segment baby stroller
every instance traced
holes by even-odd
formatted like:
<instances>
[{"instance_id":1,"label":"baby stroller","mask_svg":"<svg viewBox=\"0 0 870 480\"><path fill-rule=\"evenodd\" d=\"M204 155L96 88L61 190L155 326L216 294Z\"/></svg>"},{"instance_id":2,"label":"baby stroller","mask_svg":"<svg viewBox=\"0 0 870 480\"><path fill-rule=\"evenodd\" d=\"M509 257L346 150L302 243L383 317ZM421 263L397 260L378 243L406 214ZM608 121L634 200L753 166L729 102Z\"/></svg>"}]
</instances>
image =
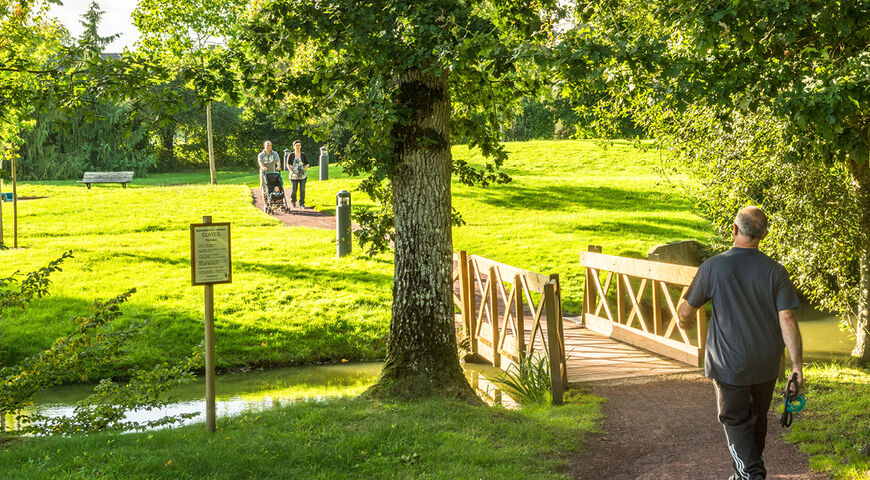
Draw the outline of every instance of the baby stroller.
<instances>
[{"instance_id":1,"label":"baby stroller","mask_svg":"<svg viewBox=\"0 0 870 480\"><path fill-rule=\"evenodd\" d=\"M279 172L269 172L265 174L265 187L263 192L264 204L264 209L267 214L271 214L275 212L277 208L286 213L290 212L287 204L285 194L282 186Z\"/></svg>"}]
</instances>

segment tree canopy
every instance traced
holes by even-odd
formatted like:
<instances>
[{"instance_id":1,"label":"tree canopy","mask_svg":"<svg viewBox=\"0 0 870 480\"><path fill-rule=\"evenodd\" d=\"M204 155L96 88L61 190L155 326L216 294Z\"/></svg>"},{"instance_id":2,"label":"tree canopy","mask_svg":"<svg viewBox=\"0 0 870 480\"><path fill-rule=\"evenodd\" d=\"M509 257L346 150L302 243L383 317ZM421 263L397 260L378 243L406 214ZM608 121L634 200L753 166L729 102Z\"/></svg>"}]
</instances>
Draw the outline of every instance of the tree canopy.
<instances>
[{"instance_id":1,"label":"tree canopy","mask_svg":"<svg viewBox=\"0 0 870 480\"><path fill-rule=\"evenodd\" d=\"M827 221L824 204L834 201L838 212L853 209L854 215L840 216L842 233L835 242L817 232L811 237L798 237L799 227L778 226L791 234L777 237L776 249L783 259L791 258L799 281L813 298L827 298L827 306L837 305L841 314L856 313L854 357L869 361L868 328L870 321L870 193L870 87L870 2L860 0L844 2L766 0L757 2L712 1L702 4L680 0L641 2L615 0L578 6L578 26L570 33L563 47L569 66L563 70L569 89L603 91L613 96L602 108L616 115L633 115L642 122L667 150L692 163L708 178L701 203L729 205L730 214L717 207L707 211L719 216L717 223L733 217L742 202L758 202L777 213L779 222L801 222L803 213ZM831 178L840 178L840 187L815 197L795 187L808 185L808 177L832 187ZM821 249L837 250L840 263L830 263L828 256L808 254ZM601 58L600 62L571 62L580 51ZM858 297L844 302L844 292L855 292ZM819 278L832 278L825 287Z\"/></svg>"}]
</instances>

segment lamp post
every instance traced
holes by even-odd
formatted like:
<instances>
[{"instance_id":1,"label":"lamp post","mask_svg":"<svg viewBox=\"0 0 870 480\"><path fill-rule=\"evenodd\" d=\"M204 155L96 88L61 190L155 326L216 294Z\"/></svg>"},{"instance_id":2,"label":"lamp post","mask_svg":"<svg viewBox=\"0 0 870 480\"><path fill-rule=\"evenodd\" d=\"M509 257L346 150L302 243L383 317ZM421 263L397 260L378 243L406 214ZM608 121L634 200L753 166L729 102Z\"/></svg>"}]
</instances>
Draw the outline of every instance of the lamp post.
<instances>
[{"instance_id":1,"label":"lamp post","mask_svg":"<svg viewBox=\"0 0 870 480\"><path fill-rule=\"evenodd\" d=\"M328 180L329 157L326 145L320 147L319 168L319 181Z\"/></svg>"}]
</instances>

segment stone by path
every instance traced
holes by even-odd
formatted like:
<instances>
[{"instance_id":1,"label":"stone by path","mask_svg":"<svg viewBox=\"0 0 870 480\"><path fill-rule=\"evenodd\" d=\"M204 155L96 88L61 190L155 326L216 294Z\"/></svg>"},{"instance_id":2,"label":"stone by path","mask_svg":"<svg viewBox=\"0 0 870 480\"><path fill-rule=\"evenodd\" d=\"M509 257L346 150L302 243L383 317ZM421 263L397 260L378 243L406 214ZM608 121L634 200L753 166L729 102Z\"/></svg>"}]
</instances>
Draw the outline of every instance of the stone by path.
<instances>
[{"instance_id":1,"label":"stone by path","mask_svg":"<svg viewBox=\"0 0 870 480\"><path fill-rule=\"evenodd\" d=\"M579 457L572 459L569 476L582 480L726 480L732 472L722 427L716 419L715 397L710 381L698 375L683 376L593 385L586 387L591 392L607 399L603 407L605 418L601 427L602 433L590 435L585 442ZM786 443L782 436L784 431L775 412L770 412L765 457L769 480L828 480L828 476L810 471L806 454L799 453L794 445Z\"/></svg>"}]
</instances>

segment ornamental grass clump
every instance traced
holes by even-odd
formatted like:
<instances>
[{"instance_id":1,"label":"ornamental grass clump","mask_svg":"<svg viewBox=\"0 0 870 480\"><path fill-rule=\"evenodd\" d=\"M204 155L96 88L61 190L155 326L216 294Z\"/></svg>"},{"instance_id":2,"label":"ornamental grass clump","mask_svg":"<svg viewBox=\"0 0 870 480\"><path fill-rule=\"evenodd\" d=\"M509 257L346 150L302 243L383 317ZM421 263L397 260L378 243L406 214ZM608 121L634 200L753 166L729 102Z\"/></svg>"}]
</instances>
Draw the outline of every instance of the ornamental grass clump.
<instances>
[{"instance_id":1,"label":"ornamental grass clump","mask_svg":"<svg viewBox=\"0 0 870 480\"><path fill-rule=\"evenodd\" d=\"M549 359L545 356L528 355L523 357L518 364L511 364L506 371L502 372L493 379L494 382L501 385L511 398L523 405L546 405L552 402L551 385L549 373Z\"/></svg>"}]
</instances>

